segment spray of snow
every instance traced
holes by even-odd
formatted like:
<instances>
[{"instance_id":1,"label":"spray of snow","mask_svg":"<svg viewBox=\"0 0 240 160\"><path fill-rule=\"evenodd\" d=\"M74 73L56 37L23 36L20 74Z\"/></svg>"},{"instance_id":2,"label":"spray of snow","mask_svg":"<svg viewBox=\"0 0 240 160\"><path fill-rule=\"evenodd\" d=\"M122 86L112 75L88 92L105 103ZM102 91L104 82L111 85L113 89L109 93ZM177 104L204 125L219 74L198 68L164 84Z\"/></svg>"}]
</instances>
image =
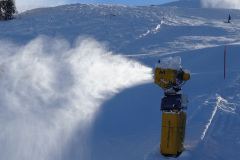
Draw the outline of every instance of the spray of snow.
<instances>
[{"instance_id":1,"label":"spray of snow","mask_svg":"<svg viewBox=\"0 0 240 160\"><path fill-rule=\"evenodd\" d=\"M102 102L125 88L144 83L152 82L152 69L142 65L138 62L126 58L119 55L114 55L108 52L104 44L101 44L92 39L87 39L79 38L76 42L75 47L70 47L69 43L64 40L54 39L46 37L40 37L23 46L19 46L6 42L1 42L0 50L1 54L0 63L0 95L1 99L0 104L0 124L1 128L0 137L0 150L1 160L17 160L21 159L28 160L32 159L37 160L42 160L61 159L62 153L68 142L77 129L83 143L79 148L80 155L84 156L84 149L88 148L86 141L87 135L87 131L91 124ZM79 157L79 159L84 159L84 157Z\"/></svg>"},{"instance_id":2,"label":"spray of snow","mask_svg":"<svg viewBox=\"0 0 240 160\"><path fill-rule=\"evenodd\" d=\"M238 0L201 0L202 4L203 7L212 8L223 8L236 9L240 9L240 1Z\"/></svg>"}]
</instances>

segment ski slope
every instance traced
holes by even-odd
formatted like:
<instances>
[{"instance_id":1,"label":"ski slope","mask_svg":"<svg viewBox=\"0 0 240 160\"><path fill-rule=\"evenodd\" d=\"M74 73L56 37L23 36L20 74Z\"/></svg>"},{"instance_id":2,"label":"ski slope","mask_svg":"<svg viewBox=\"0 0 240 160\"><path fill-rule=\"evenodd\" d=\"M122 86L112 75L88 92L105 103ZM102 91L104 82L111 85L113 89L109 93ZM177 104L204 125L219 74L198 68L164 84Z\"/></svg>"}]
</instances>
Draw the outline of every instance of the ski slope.
<instances>
[{"instance_id":1,"label":"ski slope","mask_svg":"<svg viewBox=\"0 0 240 160\"><path fill-rule=\"evenodd\" d=\"M137 160L141 159L148 160L167 159L159 153L161 130L161 118L160 103L163 92L161 88L153 83L153 73L156 61L161 58L180 56L182 60L182 67L191 71L191 78L183 87L183 92L189 96L185 145L186 150L177 159L189 160L194 159L198 160L207 159L215 160L224 159L239 159L240 133L240 75L239 71L240 27L240 10L200 8L199 3L185 0L160 6L145 6L91 5L79 4L67 5L50 8L41 8L27 11L20 14L13 21L0 21L0 43L0 86L1 90L0 113L0 154L2 160L70 160ZM227 48L226 80L223 77L223 55L225 44ZM226 23L229 13L232 18L231 24Z\"/></svg>"}]
</instances>

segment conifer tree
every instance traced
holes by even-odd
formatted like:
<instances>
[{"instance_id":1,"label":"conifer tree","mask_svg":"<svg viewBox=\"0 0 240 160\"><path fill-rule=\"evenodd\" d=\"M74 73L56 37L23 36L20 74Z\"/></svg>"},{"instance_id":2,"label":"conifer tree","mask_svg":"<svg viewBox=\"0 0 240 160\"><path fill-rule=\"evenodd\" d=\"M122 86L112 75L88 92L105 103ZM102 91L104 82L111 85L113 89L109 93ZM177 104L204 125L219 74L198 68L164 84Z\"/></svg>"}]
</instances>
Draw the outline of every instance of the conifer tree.
<instances>
[{"instance_id":1,"label":"conifer tree","mask_svg":"<svg viewBox=\"0 0 240 160\"><path fill-rule=\"evenodd\" d=\"M9 20L13 19L13 14L16 13L15 0L0 0L0 19L3 20Z\"/></svg>"}]
</instances>

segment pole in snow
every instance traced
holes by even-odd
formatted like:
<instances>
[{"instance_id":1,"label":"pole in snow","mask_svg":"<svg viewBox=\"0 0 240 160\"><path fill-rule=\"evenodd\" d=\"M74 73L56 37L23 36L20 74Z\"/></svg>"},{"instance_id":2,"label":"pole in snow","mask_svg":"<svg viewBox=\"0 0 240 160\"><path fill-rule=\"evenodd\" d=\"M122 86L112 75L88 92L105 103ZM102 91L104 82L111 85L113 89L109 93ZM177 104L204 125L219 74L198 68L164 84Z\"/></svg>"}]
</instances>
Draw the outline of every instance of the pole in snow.
<instances>
[{"instance_id":1,"label":"pole in snow","mask_svg":"<svg viewBox=\"0 0 240 160\"><path fill-rule=\"evenodd\" d=\"M224 48L224 78L225 80L226 72L226 45Z\"/></svg>"},{"instance_id":2,"label":"pole in snow","mask_svg":"<svg viewBox=\"0 0 240 160\"><path fill-rule=\"evenodd\" d=\"M165 17L165 16L163 11L163 22Z\"/></svg>"}]
</instances>

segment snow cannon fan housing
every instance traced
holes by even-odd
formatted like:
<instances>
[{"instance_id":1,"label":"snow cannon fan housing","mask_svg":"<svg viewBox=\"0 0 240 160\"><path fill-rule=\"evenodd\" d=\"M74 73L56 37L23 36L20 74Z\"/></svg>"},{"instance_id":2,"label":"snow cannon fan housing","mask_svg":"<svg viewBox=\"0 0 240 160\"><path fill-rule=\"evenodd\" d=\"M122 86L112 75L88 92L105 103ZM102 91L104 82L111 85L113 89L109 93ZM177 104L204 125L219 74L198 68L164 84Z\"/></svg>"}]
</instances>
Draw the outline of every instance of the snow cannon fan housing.
<instances>
[{"instance_id":1,"label":"snow cannon fan housing","mask_svg":"<svg viewBox=\"0 0 240 160\"><path fill-rule=\"evenodd\" d=\"M183 82L184 81L186 81L190 79L190 75L189 71L183 71L180 65L181 61L181 58L179 57L170 58L172 57L165 59L156 64L154 80L154 82L158 85L165 91L166 91L172 88L176 88L180 86Z\"/></svg>"}]
</instances>

